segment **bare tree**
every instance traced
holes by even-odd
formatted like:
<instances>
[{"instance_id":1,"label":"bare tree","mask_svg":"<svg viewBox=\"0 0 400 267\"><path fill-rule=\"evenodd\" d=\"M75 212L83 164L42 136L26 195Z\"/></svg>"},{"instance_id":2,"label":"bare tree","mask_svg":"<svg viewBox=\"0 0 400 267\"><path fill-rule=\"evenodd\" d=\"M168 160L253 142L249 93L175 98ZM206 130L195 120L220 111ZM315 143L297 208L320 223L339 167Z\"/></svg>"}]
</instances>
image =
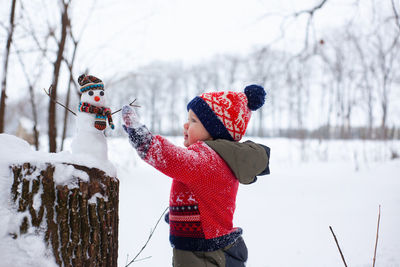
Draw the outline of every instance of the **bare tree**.
<instances>
[{"instance_id":1,"label":"bare tree","mask_svg":"<svg viewBox=\"0 0 400 267\"><path fill-rule=\"evenodd\" d=\"M393 24L387 25L387 18L383 17L380 21L380 23L375 29L372 36L373 36L371 49L371 53L373 54L375 59L371 68L376 81L377 90L380 102L381 114L381 121L380 126L381 130L380 137L384 139L388 138L388 127L387 123L388 119L388 114L390 103L390 99L392 84L394 77L394 66L395 62L398 58L400 50L399 45L400 35L398 29L393 27Z\"/></svg>"},{"instance_id":2,"label":"bare tree","mask_svg":"<svg viewBox=\"0 0 400 267\"><path fill-rule=\"evenodd\" d=\"M328 102L329 104L327 122L327 126L329 131L331 116L332 111L336 111L336 125L340 127L340 138L346 138L350 136L351 128L351 117L355 102L355 88L353 87L354 79L354 68L352 62L352 54L349 55L348 40L345 33L339 32L324 42L317 51L317 55L322 59L322 63L327 67L324 76L328 78L329 89L330 91ZM341 40L338 42L335 40Z\"/></svg>"},{"instance_id":3,"label":"bare tree","mask_svg":"<svg viewBox=\"0 0 400 267\"><path fill-rule=\"evenodd\" d=\"M288 87L287 94L287 101L289 121L289 128L293 130L294 129L298 129L293 133L293 137L300 138L305 138L305 115L306 115L309 92L308 75L311 69L308 66L309 64L306 58L301 57L293 58L286 63L286 86Z\"/></svg>"},{"instance_id":4,"label":"bare tree","mask_svg":"<svg viewBox=\"0 0 400 267\"><path fill-rule=\"evenodd\" d=\"M67 60L65 60L69 70L69 79L67 93L65 107L69 107L70 102L71 88L72 84L78 91L78 87L73 76L73 68L75 60L77 50L79 42L74 38L71 27L69 27L69 35L74 45L72 57L70 62L67 62ZM64 109L64 113L63 130L62 134L60 150L62 151L63 150L64 142L66 137L68 122L69 111L68 109Z\"/></svg>"},{"instance_id":5,"label":"bare tree","mask_svg":"<svg viewBox=\"0 0 400 267\"><path fill-rule=\"evenodd\" d=\"M39 150L39 140L38 121L37 105L36 103L34 91L35 86L38 76L38 74L33 82L28 73L27 68L23 60L23 58L21 54L19 48L15 49L16 52L26 80L27 82L28 87L30 96L30 100L32 111L33 121L34 143L36 150Z\"/></svg>"},{"instance_id":6,"label":"bare tree","mask_svg":"<svg viewBox=\"0 0 400 267\"><path fill-rule=\"evenodd\" d=\"M181 125L184 123L180 119L179 114L183 112L180 109L182 106L176 101L184 88L182 88L182 84L181 82L180 75L182 72L180 67L178 68L172 68L168 74L168 78L169 84L168 82L167 88L169 99L165 100L170 102L169 103L168 121L169 123L168 127L169 133L173 135L177 135L181 133Z\"/></svg>"},{"instance_id":7,"label":"bare tree","mask_svg":"<svg viewBox=\"0 0 400 267\"><path fill-rule=\"evenodd\" d=\"M394 15L395 22L397 26L399 29L400 31L400 19L399 13L398 9L397 11L398 7L397 8L394 0L391 0L392 6L392 8Z\"/></svg>"},{"instance_id":8,"label":"bare tree","mask_svg":"<svg viewBox=\"0 0 400 267\"><path fill-rule=\"evenodd\" d=\"M70 21L67 26L68 36L73 44L73 49L72 56L69 62L64 56L63 60L66 64L68 68L69 74L69 78L65 106L67 107L64 111L63 129L62 134L60 150L63 150L64 142L66 138L68 126L68 118L70 114L69 108L71 97L71 87L74 86L76 94L80 97L80 93L78 85L74 78L73 69L78 48L79 44L79 41L82 37L92 13L90 12L88 16L86 16L86 20L77 39L74 37L72 24ZM96 0L94 0L92 4L92 10L96 4ZM85 71L88 73L88 70Z\"/></svg>"},{"instance_id":9,"label":"bare tree","mask_svg":"<svg viewBox=\"0 0 400 267\"><path fill-rule=\"evenodd\" d=\"M49 107L48 118L48 125L49 147L49 152L56 152L57 148L56 140L57 134L56 109L56 103L51 99L57 99L57 91L60 72L61 66L64 56L63 57L66 42L67 38L67 29L70 25L70 21L68 11L71 0L66 1L60 0L61 10L61 25L60 40L57 40L57 44L58 48L56 58L53 64L53 74L52 89L50 93Z\"/></svg>"},{"instance_id":10,"label":"bare tree","mask_svg":"<svg viewBox=\"0 0 400 267\"><path fill-rule=\"evenodd\" d=\"M324 7L328 0L321 0L321 2L317 5L311 8L306 10L302 10L293 14L294 17L298 17L304 14L306 14L308 17L307 23L305 31L305 36L304 40L305 42L303 52L304 52L308 49L309 43L309 38L311 25L312 25L315 13L316 12Z\"/></svg>"},{"instance_id":11,"label":"bare tree","mask_svg":"<svg viewBox=\"0 0 400 267\"><path fill-rule=\"evenodd\" d=\"M359 36L357 36L353 33L349 35L351 44L352 43L356 51L356 55L358 55L358 62L360 62L359 66L361 67L359 78L359 86L362 92L362 96L364 100L363 103L365 104L367 112L367 131L365 135L366 138L372 138L374 121L374 112L373 107L374 109L373 94L373 85L371 75L370 67L370 63L366 55L365 46L362 46L361 42L365 42L366 41Z\"/></svg>"},{"instance_id":12,"label":"bare tree","mask_svg":"<svg viewBox=\"0 0 400 267\"><path fill-rule=\"evenodd\" d=\"M273 85L273 80L280 75L273 77L277 74L276 70L278 66L275 57L276 51L271 50L268 46L263 48L259 49L249 55L249 59L247 62L247 71L250 78L253 82L261 85L265 87L273 87L268 85ZM264 136L264 124L265 120L264 116L263 109L259 109L256 113L258 117L257 130L256 135L260 136ZM265 88L268 90L275 93L276 88ZM271 97L269 100L274 101Z\"/></svg>"},{"instance_id":13,"label":"bare tree","mask_svg":"<svg viewBox=\"0 0 400 267\"><path fill-rule=\"evenodd\" d=\"M6 96L7 84L7 75L9 59L11 44L13 40L13 36L14 32L15 24L14 20L15 18L16 0L12 0L9 23L10 23L8 31L7 38L6 46L3 65L3 75L1 85L1 89L0 112L0 133L4 132L4 122L6 106L6 102L7 94Z\"/></svg>"}]
</instances>

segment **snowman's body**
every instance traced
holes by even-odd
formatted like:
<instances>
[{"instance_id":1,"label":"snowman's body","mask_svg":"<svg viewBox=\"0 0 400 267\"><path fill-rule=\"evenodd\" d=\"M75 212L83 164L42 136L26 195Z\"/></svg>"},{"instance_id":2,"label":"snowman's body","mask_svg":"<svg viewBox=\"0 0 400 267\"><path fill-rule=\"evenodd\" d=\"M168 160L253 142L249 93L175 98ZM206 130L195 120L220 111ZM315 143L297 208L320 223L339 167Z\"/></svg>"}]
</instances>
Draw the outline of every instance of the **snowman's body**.
<instances>
[{"instance_id":1,"label":"snowman's body","mask_svg":"<svg viewBox=\"0 0 400 267\"><path fill-rule=\"evenodd\" d=\"M73 138L71 145L71 149L73 154L81 154L90 156L95 157L98 159L108 159L108 151L107 142L106 138L104 134L104 130L100 130L95 127L96 114L83 112L79 111L77 115L76 124L76 132ZM104 107L106 103L104 94L104 90L89 90L82 93L81 98L81 103L87 103L91 105L100 107Z\"/></svg>"}]
</instances>

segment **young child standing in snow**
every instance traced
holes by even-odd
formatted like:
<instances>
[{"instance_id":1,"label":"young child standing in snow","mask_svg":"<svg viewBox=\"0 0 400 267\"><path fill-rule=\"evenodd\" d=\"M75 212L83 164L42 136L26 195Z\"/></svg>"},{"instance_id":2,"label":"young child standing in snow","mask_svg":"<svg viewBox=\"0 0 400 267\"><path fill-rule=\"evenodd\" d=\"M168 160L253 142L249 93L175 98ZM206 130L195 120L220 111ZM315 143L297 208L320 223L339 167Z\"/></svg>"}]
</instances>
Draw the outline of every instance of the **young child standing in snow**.
<instances>
[{"instance_id":1,"label":"young child standing in snow","mask_svg":"<svg viewBox=\"0 0 400 267\"><path fill-rule=\"evenodd\" d=\"M173 145L162 136L152 134L144 125L140 123L133 109L128 106L123 107L122 114L125 130L129 135L129 140L131 144L137 151L140 157L155 168L173 179L171 188L168 219L170 226L170 241L173 248L173 267L197 267L204 266L235 267L244 266L247 259L247 249L242 237L242 229L233 227L233 218L239 182L245 184L253 183L258 175L269 174L269 148L249 141L242 143L238 142L245 133L251 114L251 110L256 110L264 104L265 98L265 91L261 86L251 85L245 88L244 92L217 92L205 93L194 98L188 105L188 120L184 125L184 148Z\"/></svg>"}]
</instances>

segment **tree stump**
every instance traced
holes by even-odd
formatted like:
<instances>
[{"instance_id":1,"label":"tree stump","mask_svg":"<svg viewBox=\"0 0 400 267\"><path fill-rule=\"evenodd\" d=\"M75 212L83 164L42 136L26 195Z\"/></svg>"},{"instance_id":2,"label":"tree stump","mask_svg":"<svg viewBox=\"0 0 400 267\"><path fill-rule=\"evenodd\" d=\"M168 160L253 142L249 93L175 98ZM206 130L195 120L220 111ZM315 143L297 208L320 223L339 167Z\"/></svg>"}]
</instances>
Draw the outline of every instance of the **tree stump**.
<instances>
[{"instance_id":1,"label":"tree stump","mask_svg":"<svg viewBox=\"0 0 400 267\"><path fill-rule=\"evenodd\" d=\"M28 232L44 235L44 241L53 253L56 263L60 266L99 266L116 267L118 254L118 217L119 183L118 179L108 176L102 170L67 163L59 164L40 164L36 166L29 163L11 166L14 179L11 190L11 196L17 211L24 214L18 233L9 233L15 238ZM77 171L71 179L72 183L64 184L56 182L53 176L58 165L64 168L73 166ZM88 175L75 175L83 172Z\"/></svg>"}]
</instances>

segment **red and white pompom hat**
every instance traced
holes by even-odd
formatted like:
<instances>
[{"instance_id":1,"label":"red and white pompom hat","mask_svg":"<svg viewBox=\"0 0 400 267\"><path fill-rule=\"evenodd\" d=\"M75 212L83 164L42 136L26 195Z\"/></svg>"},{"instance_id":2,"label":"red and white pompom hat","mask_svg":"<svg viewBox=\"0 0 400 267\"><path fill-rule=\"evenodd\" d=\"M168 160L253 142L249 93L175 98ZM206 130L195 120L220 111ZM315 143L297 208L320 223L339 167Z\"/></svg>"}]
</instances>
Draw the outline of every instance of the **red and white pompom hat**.
<instances>
[{"instance_id":1,"label":"red and white pompom hat","mask_svg":"<svg viewBox=\"0 0 400 267\"><path fill-rule=\"evenodd\" d=\"M251 116L251 111L254 111L264 105L266 93L264 88L258 85L249 85L244 90L244 92L214 92L204 93L190 101L187 107L188 111L190 109L194 112L213 139L225 139L233 141L239 141L244 135Z\"/></svg>"}]
</instances>

